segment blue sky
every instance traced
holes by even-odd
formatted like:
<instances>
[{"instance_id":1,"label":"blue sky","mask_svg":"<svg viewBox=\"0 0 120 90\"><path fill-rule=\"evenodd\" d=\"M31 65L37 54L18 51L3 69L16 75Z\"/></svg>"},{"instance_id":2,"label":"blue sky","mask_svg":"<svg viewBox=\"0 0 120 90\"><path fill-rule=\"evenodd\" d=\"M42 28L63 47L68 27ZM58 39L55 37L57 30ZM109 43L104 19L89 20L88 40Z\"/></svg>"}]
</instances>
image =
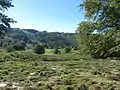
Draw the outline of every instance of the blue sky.
<instances>
[{"instance_id":1,"label":"blue sky","mask_svg":"<svg viewBox=\"0 0 120 90\"><path fill-rule=\"evenodd\" d=\"M11 24L12 27L19 28L24 29L22 28L29 29L36 29L40 31L44 31L45 30L51 32L57 31L62 32L75 32L76 28L77 28L77 24L83 20L84 20L84 17L83 12L80 12L79 9L78 5L83 1L81 0L13 0L13 5L16 7L11 8L7 11L7 15L12 18L13 18L18 21L17 22L16 24Z\"/></svg>"}]
</instances>

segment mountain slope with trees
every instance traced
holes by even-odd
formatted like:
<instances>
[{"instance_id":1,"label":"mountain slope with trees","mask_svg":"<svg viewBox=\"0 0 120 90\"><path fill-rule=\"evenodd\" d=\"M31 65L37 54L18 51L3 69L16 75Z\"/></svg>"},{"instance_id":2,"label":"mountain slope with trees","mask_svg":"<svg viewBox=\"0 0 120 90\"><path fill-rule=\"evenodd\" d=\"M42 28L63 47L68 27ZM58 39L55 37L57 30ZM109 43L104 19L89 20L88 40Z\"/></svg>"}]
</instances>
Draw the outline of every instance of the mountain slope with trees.
<instances>
[{"instance_id":1,"label":"mountain slope with trees","mask_svg":"<svg viewBox=\"0 0 120 90\"><path fill-rule=\"evenodd\" d=\"M6 47L8 45L21 44L23 44L27 47L25 48L30 48L36 44L39 43L43 43L46 48L52 48L57 47L62 48L66 46L74 46L76 45L75 38L75 33L68 33L52 32L42 31L40 32L36 30L32 29L22 29L22 30L18 28L11 28L10 30L9 28L7 34L4 39L1 39L0 46L2 47Z\"/></svg>"}]
</instances>

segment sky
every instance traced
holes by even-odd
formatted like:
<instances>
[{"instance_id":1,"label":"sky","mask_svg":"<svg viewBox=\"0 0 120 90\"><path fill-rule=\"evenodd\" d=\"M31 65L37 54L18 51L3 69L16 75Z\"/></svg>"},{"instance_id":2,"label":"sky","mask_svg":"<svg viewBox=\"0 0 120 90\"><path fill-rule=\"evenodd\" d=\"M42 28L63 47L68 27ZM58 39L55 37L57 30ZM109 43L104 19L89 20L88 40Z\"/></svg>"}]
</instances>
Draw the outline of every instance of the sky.
<instances>
[{"instance_id":1,"label":"sky","mask_svg":"<svg viewBox=\"0 0 120 90\"><path fill-rule=\"evenodd\" d=\"M82 12L80 12L80 8L78 7L81 2L82 4L82 0L13 0L13 5L15 6L11 8L6 12L9 17L13 18L18 22L14 24L11 24L11 27L15 28L28 29L35 29L41 31L56 32L75 32L76 29L79 23L84 20L84 13Z\"/></svg>"}]
</instances>

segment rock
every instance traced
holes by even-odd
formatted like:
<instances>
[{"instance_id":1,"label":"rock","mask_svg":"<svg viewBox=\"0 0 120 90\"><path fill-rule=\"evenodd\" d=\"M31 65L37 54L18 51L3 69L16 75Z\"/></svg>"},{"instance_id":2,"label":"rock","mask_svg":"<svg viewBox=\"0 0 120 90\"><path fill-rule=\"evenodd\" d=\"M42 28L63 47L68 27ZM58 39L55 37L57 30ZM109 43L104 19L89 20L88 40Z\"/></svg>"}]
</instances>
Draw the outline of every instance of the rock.
<instances>
[{"instance_id":1,"label":"rock","mask_svg":"<svg viewBox=\"0 0 120 90\"><path fill-rule=\"evenodd\" d=\"M29 74L32 76L35 75L35 72Z\"/></svg>"},{"instance_id":2,"label":"rock","mask_svg":"<svg viewBox=\"0 0 120 90\"><path fill-rule=\"evenodd\" d=\"M6 87L8 85L5 83L0 83L0 87Z\"/></svg>"}]
</instances>

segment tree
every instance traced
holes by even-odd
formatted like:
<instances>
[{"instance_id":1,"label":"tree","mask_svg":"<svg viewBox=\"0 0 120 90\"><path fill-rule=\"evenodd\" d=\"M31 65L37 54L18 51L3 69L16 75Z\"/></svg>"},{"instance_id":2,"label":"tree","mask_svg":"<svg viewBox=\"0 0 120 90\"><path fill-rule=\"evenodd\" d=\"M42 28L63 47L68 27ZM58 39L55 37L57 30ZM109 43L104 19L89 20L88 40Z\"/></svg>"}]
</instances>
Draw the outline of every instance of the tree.
<instances>
[{"instance_id":1,"label":"tree","mask_svg":"<svg viewBox=\"0 0 120 90\"><path fill-rule=\"evenodd\" d=\"M5 50L8 52L13 52L14 50L13 46L9 46L11 45L7 46L6 45Z\"/></svg>"},{"instance_id":2,"label":"tree","mask_svg":"<svg viewBox=\"0 0 120 90\"><path fill-rule=\"evenodd\" d=\"M6 31L7 33L7 28L10 28L10 23L14 23L15 21L4 14L4 11L8 10L8 8L13 7L12 2L12 0L0 0L0 24L1 22L0 27L0 37L3 37L5 33Z\"/></svg>"},{"instance_id":3,"label":"tree","mask_svg":"<svg viewBox=\"0 0 120 90\"><path fill-rule=\"evenodd\" d=\"M103 30L105 31L111 29L113 29L120 30L120 0L84 0L84 1L81 5L80 3L80 7L84 8L85 12L86 19L87 17L88 19L93 21L97 23L100 27L98 29L99 31L103 31Z\"/></svg>"},{"instance_id":4,"label":"tree","mask_svg":"<svg viewBox=\"0 0 120 90\"><path fill-rule=\"evenodd\" d=\"M83 54L88 54L88 53L94 57L106 58L107 57L120 57L120 10L120 0L87 0L83 0L85 1L81 4L80 5L85 11L85 17L89 20L80 23L77 29L77 40L79 41L79 45L81 49L80 52L85 53Z\"/></svg>"},{"instance_id":5,"label":"tree","mask_svg":"<svg viewBox=\"0 0 120 90\"><path fill-rule=\"evenodd\" d=\"M79 43L80 53L81 54L86 54L86 55L90 54L92 57L97 58L115 57L120 57L120 31L118 30L112 30L108 31L105 33L99 33L95 32L97 33L93 32L96 30L97 26L96 24L92 22L84 21L85 22L81 22L78 27L77 30L77 39Z\"/></svg>"},{"instance_id":6,"label":"tree","mask_svg":"<svg viewBox=\"0 0 120 90\"><path fill-rule=\"evenodd\" d=\"M43 45L39 44L36 44L33 49L33 52L37 54L44 54L45 53L45 49Z\"/></svg>"},{"instance_id":7,"label":"tree","mask_svg":"<svg viewBox=\"0 0 120 90\"><path fill-rule=\"evenodd\" d=\"M76 34L77 32L77 37L76 37L79 44L80 52L82 54L88 54L90 51L89 47L90 47L91 40L90 37L96 28L97 26L96 27L95 23L86 21L84 21L80 23L77 29Z\"/></svg>"},{"instance_id":8,"label":"tree","mask_svg":"<svg viewBox=\"0 0 120 90\"><path fill-rule=\"evenodd\" d=\"M16 43L18 44L14 44L13 47L15 50L25 50L25 45L24 44Z\"/></svg>"},{"instance_id":9,"label":"tree","mask_svg":"<svg viewBox=\"0 0 120 90\"><path fill-rule=\"evenodd\" d=\"M70 46L66 46L64 49L65 53L70 53L71 49L71 47Z\"/></svg>"}]
</instances>

